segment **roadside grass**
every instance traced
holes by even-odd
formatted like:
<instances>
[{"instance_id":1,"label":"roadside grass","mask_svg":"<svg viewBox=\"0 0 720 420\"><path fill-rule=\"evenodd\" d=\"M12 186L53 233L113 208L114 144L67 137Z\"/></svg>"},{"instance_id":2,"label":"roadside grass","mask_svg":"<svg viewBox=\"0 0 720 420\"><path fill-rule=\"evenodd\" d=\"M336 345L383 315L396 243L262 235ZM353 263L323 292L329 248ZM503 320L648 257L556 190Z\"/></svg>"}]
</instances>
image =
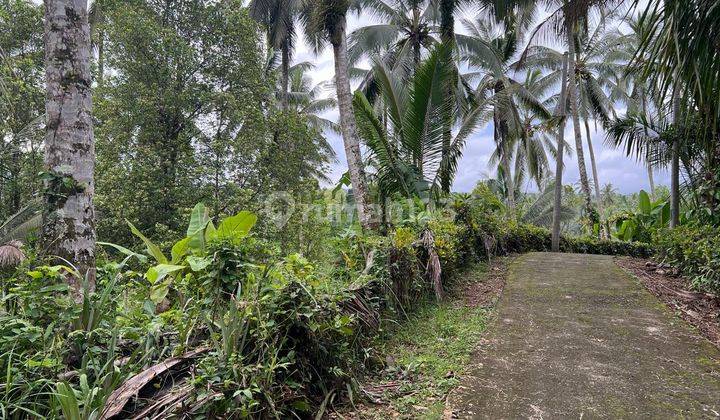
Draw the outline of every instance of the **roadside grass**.
<instances>
[{"instance_id":1,"label":"roadside grass","mask_svg":"<svg viewBox=\"0 0 720 420\"><path fill-rule=\"evenodd\" d=\"M479 265L465 272L455 288L455 293L450 294L443 303L428 302L420 306L410 314L408 319L385 331L375 348L385 359L386 367L374 380L368 388L379 404L366 404L359 408L360 418L412 418L435 419L442 418L447 394L453 388L457 386L487 325L491 309L467 304L462 292L474 283L483 281L487 273L487 266Z\"/></svg>"}]
</instances>

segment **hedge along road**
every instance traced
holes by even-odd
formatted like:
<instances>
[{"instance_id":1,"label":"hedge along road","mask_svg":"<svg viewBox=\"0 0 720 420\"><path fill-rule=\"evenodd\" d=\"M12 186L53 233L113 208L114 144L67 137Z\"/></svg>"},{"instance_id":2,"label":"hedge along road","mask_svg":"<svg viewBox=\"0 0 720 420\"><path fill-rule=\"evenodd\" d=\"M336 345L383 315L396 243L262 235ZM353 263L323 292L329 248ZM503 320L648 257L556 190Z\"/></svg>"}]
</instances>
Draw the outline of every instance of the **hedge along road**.
<instances>
[{"instance_id":1,"label":"hedge along road","mask_svg":"<svg viewBox=\"0 0 720 420\"><path fill-rule=\"evenodd\" d=\"M462 380L461 385L449 398L449 408L455 418L678 418L720 418L720 352L682 320L676 317L637 282L614 264L612 257L595 255L532 253L520 257L511 267L506 288L499 304L497 317L490 329L486 341L480 344L470 375Z\"/></svg>"}]
</instances>

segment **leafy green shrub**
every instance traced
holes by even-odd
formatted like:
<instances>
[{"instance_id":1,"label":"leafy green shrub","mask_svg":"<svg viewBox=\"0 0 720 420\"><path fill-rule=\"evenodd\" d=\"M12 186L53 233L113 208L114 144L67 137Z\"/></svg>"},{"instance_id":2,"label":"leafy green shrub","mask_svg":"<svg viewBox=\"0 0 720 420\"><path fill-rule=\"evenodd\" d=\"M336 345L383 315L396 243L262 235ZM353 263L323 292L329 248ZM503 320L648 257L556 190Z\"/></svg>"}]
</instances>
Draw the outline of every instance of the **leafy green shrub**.
<instances>
[{"instance_id":1,"label":"leafy green shrub","mask_svg":"<svg viewBox=\"0 0 720 420\"><path fill-rule=\"evenodd\" d=\"M695 288L715 293L720 293L720 228L691 224L677 227L673 229L658 230L653 237L653 241L656 245L658 256L666 262L674 266L691 279Z\"/></svg>"},{"instance_id":2,"label":"leafy green shrub","mask_svg":"<svg viewBox=\"0 0 720 420\"><path fill-rule=\"evenodd\" d=\"M587 237L563 237L561 243L561 251L568 252L593 254L608 255L620 255L636 257L649 257L652 253L652 248L649 244L641 242L629 242L614 240L599 240L595 238Z\"/></svg>"},{"instance_id":3,"label":"leafy green shrub","mask_svg":"<svg viewBox=\"0 0 720 420\"><path fill-rule=\"evenodd\" d=\"M629 241L650 242L652 234L659 229L661 229L669 224L670 216L670 204L668 199L662 199L652 202L647 192L642 189L638 196L638 210L633 213L629 212L615 217L616 231L615 235L618 239Z\"/></svg>"},{"instance_id":4,"label":"leafy green shrub","mask_svg":"<svg viewBox=\"0 0 720 420\"><path fill-rule=\"evenodd\" d=\"M240 291L234 298L228 299L217 316L207 321L213 350L200 362L196 384L198 391L210 389L225 396L207 403L201 412L209 416L222 414L239 417L258 416L263 413L274 416L307 416L327 392L347 380L349 362L350 340L354 334L354 318L341 312L340 305L344 295L322 293L323 280L308 261L297 255L291 255L280 263L246 276Z\"/></svg>"},{"instance_id":5,"label":"leafy green shrub","mask_svg":"<svg viewBox=\"0 0 720 420\"><path fill-rule=\"evenodd\" d=\"M607 255L624 255L638 257L649 257L652 253L652 249L649 244L641 242L628 242L616 240L601 240L591 237L577 237L563 236L560 245L562 252L568 252ZM551 250L551 232L545 228L519 223L511 222L505 225L501 239L502 250L507 253L544 252Z\"/></svg>"},{"instance_id":6,"label":"leafy green shrub","mask_svg":"<svg viewBox=\"0 0 720 420\"><path fill-rule=\"evenodd\" d=\"M505 253L522 253L536 251L549 251L551 247L551 239L550 230L532 225L525 224L514 221L510 221L503 226L501 231L500 246Z\"/></svg>"}]
</instances>

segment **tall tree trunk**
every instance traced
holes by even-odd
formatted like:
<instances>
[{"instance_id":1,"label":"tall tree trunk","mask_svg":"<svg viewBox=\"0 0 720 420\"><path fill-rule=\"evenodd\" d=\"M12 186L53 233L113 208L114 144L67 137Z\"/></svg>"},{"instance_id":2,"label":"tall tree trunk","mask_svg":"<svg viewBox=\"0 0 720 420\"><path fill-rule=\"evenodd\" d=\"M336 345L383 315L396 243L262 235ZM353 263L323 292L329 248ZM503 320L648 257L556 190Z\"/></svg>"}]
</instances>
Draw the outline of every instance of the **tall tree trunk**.
<instances>
[{"instance_id":1,"label":"tall tree trunk","mask_svg":"<svg viewBox=\"0 0 720 420\"><path fill-rule=\"evenodd\" d=\"M104 47L104 42L105 34L103 30L101 30L98 35L99 39L98 40L98 78L97 82L99 87L102 87L104 83L104 62L105 58Z\"/></svg>"},{"instance_id":2,"label":"tall tree trunk","mask_svg":"<svg viewBox=\"0 0 720 420\"><path fill-rule=\"evenodd\" d=\"M21 154L22 156L20 136L16 133L11 133L10 152L10 162L9 167L10 173L9 210L9 214L13 214L19 210L21 205L21 189L20 185L21 175Z\"/></svg>"},{"instance_id":3,"label":"tall tree trunk","mask_svg":"<svg viewBox=\"0 0 720 420\"><path fill-rule=\"evenodd\" d=\"M450 56L453 57L454 41L454 14L457 4L457 0L440 0L440 9L441 19L440 26L441 40L450 50ZM454 112L449 112L443 131L442 158L444 159L449 151L452 137L452 127L454 119ZM446 194L450 192L450 187L451 173L446 169L442 169L441 177L441 190ZM452 83L448 83L446 90L446 100L451 101L453 97L453 88ZM453 69L453 74L450 80L454 80L455 76Z\"/></svg>"},{"instance_id":4,"label":"tall tree trunk","mask_svg":"<svg viewBox=\"0 0 720 420\"><path fill-rule=\"evenodd\" d=\"M347 23L345 17L340 17L331 38L333 48L335 68L335 80L340 119L340 124L344 142L344 146L360 223L363 229L369 230L374 229L376 224L373 220L373 217L362 159L356 124L352 106L352 95L350 87L348 71L347 45L345 28Z\"/></svg>"},{"instance_id":5,"label":"tall tree trunk","mask_svg":"<svg viewBox=\"0 0 720 420\"><path fill-rule=\"evenodd\" d=\"M649 163L647 163L647 169L649 185L651 197L652 197L654 201L655 197L655 187L653 171L652 165Z\"/></svg>"},{"instance_id":6,"label":"tall tree trunk","mask_svg":"<svg viewBox=\"0 0 720 420\"><path fill-rule=\"evenodd\" d=\"M596 203L600 218L602 218L603 208L601 198L601 193L597 167L591 136L589 123L586 117L584 122L590 158L594 184L595 190ZM608 237L610 236L610 232L608 231L603 233ZM602 231L604 228L602 223L600 223L601 229Z\"/></svg>"},{"instance_id":7,"label":"tall tree trunk","mask_svg":"<svg viewBox=\"0 0 720 420\"><path fill-rule=\"evenodd\" d=\"M600 195L601 191L596 162L595 158L594 149L592 142L589 123L585 118L584 123L589 151L591 163L591 167L593 174L593 179L594 183L596 200L600 203Z\"/></svg>"},{"instance_id":8,"label":"tall tree trunk","mask_svg":"<svg viewBox=\"0 0 720 420\"><path fill-rule=\"evenodd\" d=\"M95 153L93 132L90 60L90 39L86 0L45 0L45 47L46 105L47 125L45 141L45 165L49 176L45 183L46 208L44 213L43 236L45 251L50 255L60 257L72 263L81 275L85 276L91 289L95 286L95 219L93 203ZM82 283L68 275L68 281L78 293Z\"/></svg>"},{"instance_id":9,"label":"tall tree trunk","mask_svg":"<svg viewBox=\"0 0 720 420\"><path fill-rule=\"evenodd\" d=\"M419 41L416 41L413 46L413 63L414 67L413 70L413 74L416 72L420 65L421 59L421 47Z\"/></svg>"},{"instance_id":10,"label":"tall tree trunk","mask_svg":"<svg viewBox=\"0 0 720 420\"><path fill-rule=\"evenodd\" d=\"M413 71L413 75L417 70L421 60L421 53L420 32L419 34L420 28L416 24L420 22L421 16L421 12L419 8L420 1L416 0L411 1L412 21L413 22L412 29L411 39L413 44L413 62L414 66Z\"/></svg>"},{"instance_id":11,"label":"tall tree trunk","mask_svg":"<svg viewBox=\"0 0 720 420\"><path fill-rule=\"evenodd\" d=\"M511 166L509 156L509 152L504 145L503 148L503 155L501 159L501 163L503 167L505 185L507 192L507 202L512 214L514 215L516 205L515 200L515 188Z\"/></svg>"},{"instance_id":12,"label":"tall tree trunk","mask_svg":"<svg viewBox=\"0 0 720 420\"><path fill-rule=\"evenodd\" d=\"M585 209L588 216L592 211L592 206L591 195L585 162L581 133L580 119L578 107L576 91L577 91L575 76L575 58L574 27L572 23L568 23L566 32L569 52L568 77L568 83L567 92L570 104L573 122L574 133L581 187L585 203Z\"/></svg>"},{"instance_id":13,"label":"tall tree trunk","mask_svg":"<svg viewBox=\"0 0 720 420\"><path fill-rule=\"evenodd\" d=\"M454 14L457 4L457 0L440 0L440 28L441 42L446 43L452 41L454 37Z\"/></svg>"},{"instance_id":14,"label":"tall tree trunk","mask_svg":"<svg viewBox=\"0 0 720 420\"><path fill-rule=\"evenodd\" d=\"M507 197L507 203L510 210L514 215L515 205L514 186L510 162L509 155L509 149L507 143L507 137L504 131L504 126L496 109L493 116L494 128L494 139L500 150L500 165L504 174L503 178L503 182L505 186Z\"/></svg>"},{"instance_id":15,"label":"tall tree trunk","mask_svg":"<svg viewBox=\"0 0 720 420\"><path fill-rule=\"evenodd\" d=\"M289 71L290 51L289 40L284 40L281 50L281 107L284 111L288 109L289 103Z\"/></svg>"},{"instance_id":16,"label":"tall tree trunk","mask_svg":"<svg viewBox=\"0 0 720 420\"><path fill-rule=\"evenodd\" d=\"M451 130L451 123L447 123L445 129L444 127L442 142L442 156L445 157L450 149L452 135ZM450 171L446 168L442 168L441 181L441 189L444 194L449 194L451 186L451 176Z\"/></svg>"},{"instance_id":17,"label":"tall tree trunk","mask_svg":"<svg viewBox=\"0 0 720 420\"><path fill-rule=\"evenodd\" d=\"M648 111L647 100L647 96L644 88L641 88L640 91L642 111L643 111L643 115L652 125L653 121L652 115ZM648 156L645 160L646 162L651 198L655 199L655 186L652 166ZM615 117L616 121L617 119L616 115Z\"/></svg>"},{"instance_id":18,"label":"tall tree trunk","mask_svg":"<svg viewBox=\"0 0 720 420\"><path fill-rule=\"evenodd\" d=\"M671 152L671 183L670 200L671 210L670 227L674 228L679 225L680 211L679 175L680 169L679 157L680 153L680 142L677 133L673 142ZM673 109L673 122L677 131L680 122L681 114L680 84L675 84L673 91L672 103Z\"/></svg>"},{"instance_id":19,"label":"tall tree trunk","mask_svg":"<svg viewBox=\"0 0 720 420\"><path fill-rule=\"evenodd\" d=\"M508 143L508 126L502 118L500 111L494 106L493 114L494 134L494 138L496 145L498 145L501 152L500 159L500 164L505 174L504 180L507 196L507 204L513 214L515 209L514 182L510 162L510 147ZM494 88L494 94L496 98L504 91L504 84L500 81L496 81Z\"/></svg>"},{"instance_id":20,"label":"tall tree trunk","mask_svg":"<svg viewBox=\"0 0 720 420\"><path fill-rule=\"evenodd\" d=\"M562 204L562 173L564 169L563 161L564 153L564 135L565 125L564 118L566 114L566 94L568 58L566 53L563 62L561 81L561 90L559 100L554 115L564 117L558 129L557 151L554 194L553 220L552 231L551 248L553 252L560 252L560 231Z\"/></svg>"}]
</instances>

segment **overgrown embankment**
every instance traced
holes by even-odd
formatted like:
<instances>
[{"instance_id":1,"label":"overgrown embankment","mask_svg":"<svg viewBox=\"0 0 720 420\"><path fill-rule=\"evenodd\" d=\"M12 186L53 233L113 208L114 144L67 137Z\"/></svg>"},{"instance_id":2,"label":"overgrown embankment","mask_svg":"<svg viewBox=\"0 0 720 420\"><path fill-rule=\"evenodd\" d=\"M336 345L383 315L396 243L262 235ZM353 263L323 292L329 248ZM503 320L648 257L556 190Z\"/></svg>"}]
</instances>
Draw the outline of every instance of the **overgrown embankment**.
<instances>
[{"instance_id":1,"label":"overgrown embankment","mask_svg":"<svg viewBox=\"0 0 720 420\"><path fill-rule=\"evenodd\" d=\"M388 367L367 357L368 350L390 322L402 323L422 312L422 304L456 289L459 273L491 256L550 249L549 231L500 218L471 203L459 202L450 211L440 210L391 228L387 235L367 234L351 231L324 239L330 246L322 261L310 261L299 254L283 255L277 247L252 235L257 216L245 211L214 224L201 204L193 210L186 237L163 248L129 226L142 243L142 251L106 244L112 258L98 268L98 289L79 305L70 298L65 280L74 270L60 266L45 266L33 258L4 278L0 367L9 374L0 403L9 419L31 413L52 417L155 416L306 417L326 412L339 402L358 395L352 383ZM647 255L647 246L625 242L565 238L562 249L588 253ZM469 314L447 306L447 311L423 337L441 336ZM446 346L469 344L469 331L457 330L458 341ZM474 322L477 328L484 320L478 315ZM162 368L170 362L177 363L173 369Z\"/></svg>"},{"instance_id":2,"label":"overgrown embankment","mask_svg":"<svg viewBox=\"0 0 720 420\"><path fill-rule=\"evenodd\" d=\"M495 258L491 265L477 264L458 275L456 283L443 302L425 301L396 323L388 323L370 347L372 357L376 357L374 372L362 379L359 389L362 400L341 410L341 416L346 417L371 419L402 418L440 418L445 408L445 400L449 391L457 385L459 380L465 373L472 356L492 314L492 309L504 287L507 258Z\"/></svg>"}]
</instances>

